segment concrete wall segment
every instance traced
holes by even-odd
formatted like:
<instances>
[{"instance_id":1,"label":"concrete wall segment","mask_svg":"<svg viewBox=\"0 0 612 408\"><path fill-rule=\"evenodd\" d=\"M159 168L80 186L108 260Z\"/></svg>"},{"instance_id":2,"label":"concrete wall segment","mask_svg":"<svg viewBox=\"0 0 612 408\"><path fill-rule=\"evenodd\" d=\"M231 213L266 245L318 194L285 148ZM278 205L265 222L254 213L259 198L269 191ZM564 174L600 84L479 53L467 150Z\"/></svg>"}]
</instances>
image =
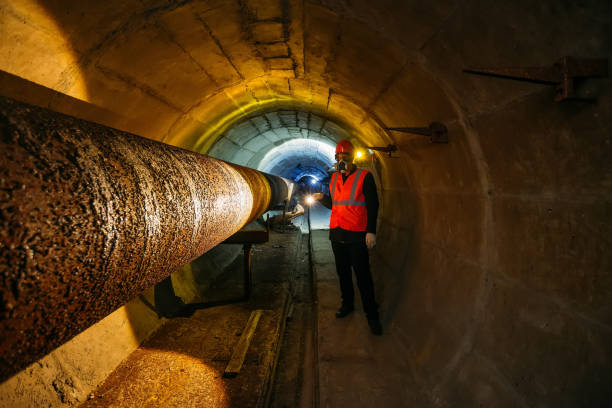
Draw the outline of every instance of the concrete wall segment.
<instances>
[{"instance_id":1,"label":"concrete wall segment","mask_svg":"<svg viewBox=\"0 0 612 408\"><path fill-rule=\"evenodd\" d=\"M563 304L567 314L558 321L569 321L574 313L590 320L596 342L605 343L607 323L591 319L588 310L599 310L598 318L606 318L609 305L600 304L590 309L592 300L601 298L593 292L592 281L600 282L603 291L608 287L607 256L597 252L609 245L597 235L586 237L586 230L593 228L594 207L588 204L597 201L596 207L604 208L608 200L605 188L599 187L599 183L607 184L609 166L601 161L607 149L604 133L608 126L609 114L600 126L571 126L572 117L583 117L577 123L593 123L588 117L592 114L597 124L608 103L608 91L604 81L600 83L598 104L592 105L553 104L551 89L487 80L485 87L476 85L471 78L459 78L461 66L472 60L487 66L548 65L532 62L547 55L553 60L566 53L590 35L576 34L565 42L551 39L556 47L542 47L541 35L549 32L539 28L550 26L541 20L553 17L543 14L550 6L562 15L562 20L575 15L569 10L562 10L550 4L534 6L538 10L533 16L524 9L522 15L529 21L520 25L521 31L531 26L539 35L527 38L524 32L511 33L519 26L507 23L520 20L522 4L510 11L503 8L491 13L469 11L469 7L493 7L482 3L474 3L453 16L453 21L423 48L424 64L436 74L453 101L461 101L459 121L466 129L467 141L473 146L476 141L482 151L473 150L475 159L485 160L482 175L489 177L483 185L491 196L484 242L488 244L484 266L493 272L522 273L521 277L508 282L511 291L537 284L537 292L505 297L505 311L491 307L500 292L494 291L483 297L486 312L478 315L481 322L496 319L500 325L513 325L516 320L511 305L524 299L539 299L537 293L545 294L550 307ZM549 343L557 356L568 354L567 362L573 358L574 348L569 338L555 340L552 335L532 333L533 329L523 326L511 340L493 341L482 356L505 377L525 379L525 387L515 382L510 388L530 405L560 401L568 405L587 406L594 401L602 401L600 379L608 375L593 366L596 376L587 380L565 367L557 367L554 373L563 373L556 378L540 373L530 377L529 356L513 354L513 369L499 359L505 348L512 349L517 341L528 350L537 350L536 342ZM559 213L564 221L550 223L548 216L545 207ZM574 248L572 237L582 236L589 250ZM478 328L472 341L488 342L491 332L482 333ZM443 391L457 380L451 370L448 382L444 381L437 389ZM471 20L485 17L498 19L502 24L487 24ZM466 38L473 38L472 47L452 46L456 39L465 44ZM588 152L590 139L599 140L597 152ZM484 273L488 288L494 287L492 273ZM467 357L458 366L457 376L467 365ZM565 391L575 399L570 402L560 397ZM517 211L513 215L499 210L512 207ZM569 383L579 384L589 384L569 390ZM478 30L491 30L497 32L474 34ZM515 55L498 55L510 51L513 45ZM589 396L588 387L593 387L593 400ZM599 56L606 49L599 44ZM601 30L599 26L588 28L594 31ZM558 35L564 38L570 34L566 32ZM604 38L593 33L592 38ZM519 54L523 62L516 62Z\"/></svg>"},{"instance_id":2,"label":"concrete wall segment","mask_svg":"<svg viewBox=\"0 0 612 408\"><path fill-rule=\"evenodd\" d=\"M305 4L304 37L304 70L306 78L316 78L325 82L329 80L327 72L333 72L333 68L327 69L328 59L328 54L336 41L337 33L337 28L340 23L340 18L338 14L326 8L306 2Z\"/></svg>"},{"instance_id":3,"label":"concrete wall segment","mask_svg":"<svg viewBox=\"0 0 612 408\"><path fill-rule=\"evenodd\" d=\"M393 41L381 41L380 37L367 26L362 25L354 21L344 21L342 36L336 51L338 53L332 61L327 61L334 66L328 66L329 75L334 75L330 80L330 86L355 100L362 106L367 106L382 90L392 86L392 81L407 61L405 51L397 46Z\"/></svg>"},{"instance_id":4,"label":"concrete wall segment","mask_svg":"<svg viewBox=\"0 0 612 408\"><path fill-rule=\"evenodd\" d=\"M510 100L519 99L533 93L546 89L553 94L553 90L548 86L467 75L461 70L469 66L495 67L550 66L564 55L603 57L610 54L610 32L609 23L612 12L606 2L591 1L586 4L577 3L564 5L550 1L535 4L527 1L499 4L484 1L470 3L458 8L435 35L421 48L421 52L426 58L431 69L440 77L453 84L459 98L471 114L503 105Z\"/></svg>"},{"instance_id":5,"label":"concrete wall segment","mask_svg":"<svg viewBox=\"0 0 612 408\"><path fill-rule=\"evenodd\" d=\"M607 256L610 250L610 224L600 222L610 217L612 208L609 203L599 203L587 204L563 202L559 200L537 201L501 198L494 201L494 217L498 226L496 237L496 251L499 263L496 273L507 276L519 284L533 289L554 299L572 309L585 314L607 326L612 324L612 305L609 299L609 293L612 287L612 279L609 272L612 266ZM515 246L511 247L504 245L505 242L516 242Z\"/></svg>"},{"instance_id":6,"label":"concrete wall segment","mask_svg":"<svg viewBox=\"0 0 612 408\"><path fill-rule=\"evenodd\" d=\"M214 81L203 67L189 55L171 32L167 28L154 24L147 24L139 29L125 34L116 40L113 46L109 46L102 54L96 63L99 69L113 72L138 86L144 86L139 84L144 84L173 106L185 112L200 95L212 92L216 87ZM172 71L173 75L163 75L163 71ZM149 48L149 44L159 44L159 47Z\"/></svg>"},{"instance_id":7,"label":"concrete wall segment","mask_svg":"<svg viewBox=\"0 0 612 408\"><path fill-rule=\"evenodd\" d=\"M252 16L253 20L257 21L272 20L277 20L282 19L283 15L282 3L281 0L248 0L244 2L249 14Z\"/></svg>"},{"instance_id":8,"label":"concrete wall segment","mask_svg":"<svg viewBox=\"0 0 612 408\"><path fill-rule=\"evenodd\" d=\"M490 359L508 379L513 389L531 404L549 406L551 401L556 401L555 405L566 407L577 406L605 406L610 397L609 387L605 386L610 380L609 362L610 358L609 348L611 331L594 326L583 320L564 313L562 308L542 297L525 293L522 289L497 281L494 287L489 306L490 311L477 338L476 350ZM524 361L542 361L525 370Z\"/></svg>"},{"instance_id":9,"label":"concrete wall segment","mask_svg":"<svg viewBox=\"0 0 612 408\"><path fill-rule=\"evenodd\" d=\"M38 84L56 89L77 98L86 99L87 95L87 89L79 70L74 68L78 64L79 56L59 25L47 11L36 2L28 1L24 1L16 3L3 2L0 6L0 57L0 69L9 73L27 78ZM65 71L72 74L68 82L63 75Z\"/></svg>"},{"instance_id":10,"label":"concrete wall segment","mask_svg":"<svg viewBox=\"0 0 612 408\"><path fill-rule=\"evenodd\" d=\"M214 82L217 87L227 86L240 81L240 76L233 67L231 61L224 53L222 46L214 36L205 22L197 13L193 7L186 6L167 12L159 17L158 23L166 29L174 39L198 64Z\"/></svg>"},{"instance_id":11,"label":"concrete wall segment","mask_svg":"<svg viewBox=\"0 0 612 408\"><path fill-rule=\"evenodd\" d=\"M264 74L265 68L263 63L256 53L255 49L249 41L249 34L244 25L246 17L237 2L224 2L222 7L212 8L202 13L198 14L207 25L212 35L216 38L219 45L223 52L234 67L241 79L252 78Z\"/></svg>"}]
</instances>

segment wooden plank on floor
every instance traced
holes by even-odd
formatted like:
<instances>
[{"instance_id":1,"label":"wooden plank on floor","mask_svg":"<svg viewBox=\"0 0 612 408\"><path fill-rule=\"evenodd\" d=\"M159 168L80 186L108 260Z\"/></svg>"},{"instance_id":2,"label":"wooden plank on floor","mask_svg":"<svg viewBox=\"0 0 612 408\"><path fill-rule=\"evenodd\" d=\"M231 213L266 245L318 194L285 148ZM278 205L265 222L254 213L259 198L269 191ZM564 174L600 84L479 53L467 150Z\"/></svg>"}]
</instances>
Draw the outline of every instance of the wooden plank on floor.
<instances>
[{"instance_id":1,"label":"wooden plank on floor","mask_svg":"<svg viewBox=\"0 0 612 408\"><path fill-rule=\"evenodd\" d=\"M222 377L229 378L233 378L239 373L244 361L246 354L260 318L262 314L262 310L258 309L251 312L249 319L233 352L230 360Z\"/></svg>"}]
</instances>

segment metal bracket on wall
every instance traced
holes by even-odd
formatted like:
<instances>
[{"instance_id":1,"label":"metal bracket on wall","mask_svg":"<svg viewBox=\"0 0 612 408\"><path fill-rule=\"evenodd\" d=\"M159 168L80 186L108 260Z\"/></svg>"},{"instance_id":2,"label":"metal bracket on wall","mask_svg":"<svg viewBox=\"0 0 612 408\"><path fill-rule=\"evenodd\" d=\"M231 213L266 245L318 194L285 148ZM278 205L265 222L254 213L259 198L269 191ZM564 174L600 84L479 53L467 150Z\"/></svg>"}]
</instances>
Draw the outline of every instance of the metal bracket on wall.
<instances>
[{"instance_id":1,"label":"metal bracket on wall","mask_svg":"<svg viewBox=\"0 0 612 408\"><path fill-rule=\"evenodd\" d=\"M386 130L407 133L415 134L430 137L430 141L433 143L449 143L448 135L448 131L445 125L439 122L433 122L427 127L394 127L386 128Z\"/></svg>"},{"instance_id":2,"label":"metal bracket on wall","mask_svg":"<svg viewBox=\"0 0 612 408\"><path fill-rule=\"evenodd\" d=\"M384 147L380 147L368 146L367 148L372 150L379 151L386 153L388 153L389 158L393 158L392 153L398 150L396 145L390 144Z\"/></svg>"},{"instance_id":3,"label":"metal bracket on wall","mask_svg":"<svg viewBox=\"0 0 612 408\"><path fill-rule=\"evenodd\" d=\"M608 59L581 59L567 56L562 58L550 67L497 68L467 68L462 71L468 73L496 77L551 85L555 85L556 90L555 101L557 102L568 99L575 98L574 81L579 78L585 78L608 77Z\"/></svg>"}]
</instances>

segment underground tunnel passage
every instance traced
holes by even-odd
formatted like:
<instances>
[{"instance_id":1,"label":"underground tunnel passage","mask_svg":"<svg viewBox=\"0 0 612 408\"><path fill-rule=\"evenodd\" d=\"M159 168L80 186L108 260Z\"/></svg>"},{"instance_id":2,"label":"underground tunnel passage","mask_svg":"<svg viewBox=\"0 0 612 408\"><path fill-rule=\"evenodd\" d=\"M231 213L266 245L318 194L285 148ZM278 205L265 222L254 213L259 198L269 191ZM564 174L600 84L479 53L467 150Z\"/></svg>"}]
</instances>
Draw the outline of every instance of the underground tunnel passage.
<instances>
[{"instance_id":1,"label":"underground tunnel passage","mask_svg":"<svg viewBox=\"0 0 612 408\"><path fill-rule=\"evenodd\" d=\"M279 0L157 0L88 2L33 0L0 1L0 118L2 153L0 160L0 247L2 286L0 290L0 406L286 406L601 407L612 401L611 135L612 89L606 70L599 69L612 55L612 6L608 1L561 2L411 1ZM384 335L370 334L360 305L348 319L333 318L341 300L325 223L330 215L319 204L292 219L294 228L270 228L266 242L243 242L235 237L258 235L262 213L282 214L289 193L307 176L320 182L309 191L324 191L334 160L335 145L347 138L366 155L357 165L373 173L380 201L376 245L369 253ZM181 307L239 297L247 283L242 274L252 260L250 298L163 318L161 293ZM224 369L252 321L255 325L241 372L234 378L223 378ZM443 124L449 142L438 143L430 125Z\"/></svg>"}]
</instances>

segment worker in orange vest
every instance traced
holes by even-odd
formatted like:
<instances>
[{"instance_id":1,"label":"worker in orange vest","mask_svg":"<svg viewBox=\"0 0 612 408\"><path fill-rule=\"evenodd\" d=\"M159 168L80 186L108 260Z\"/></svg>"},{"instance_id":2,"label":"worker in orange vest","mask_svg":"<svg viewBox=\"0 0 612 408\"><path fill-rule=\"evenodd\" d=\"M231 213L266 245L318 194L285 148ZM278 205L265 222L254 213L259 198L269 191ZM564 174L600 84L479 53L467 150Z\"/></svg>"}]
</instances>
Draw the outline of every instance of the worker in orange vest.
<instances>
[{"instance_id":1,"label":"worker in orange vest","mask_svg":"<svg viewBox=\"0 0 612 408\"><path fill-rule=\"evenodd\" d=\"M368 249L373 248L376 243L376 225L379 203L374 177L368 170L355 168L354 160L355 148L349 140L342 140L337 144L335 157L336 161L335 167L337 171L333 173L329 187L329 196L317 195L323 205L331 209L330 224L330 236L342 297L342 305L336 313L336 318L342 318L350 314L354 309L354 292L351 267L354 270L365 313L372 333L381 336L382 330L378 313L378 306L375 299L373 281L371 276Z\"/></svg>"}]
</instances>

